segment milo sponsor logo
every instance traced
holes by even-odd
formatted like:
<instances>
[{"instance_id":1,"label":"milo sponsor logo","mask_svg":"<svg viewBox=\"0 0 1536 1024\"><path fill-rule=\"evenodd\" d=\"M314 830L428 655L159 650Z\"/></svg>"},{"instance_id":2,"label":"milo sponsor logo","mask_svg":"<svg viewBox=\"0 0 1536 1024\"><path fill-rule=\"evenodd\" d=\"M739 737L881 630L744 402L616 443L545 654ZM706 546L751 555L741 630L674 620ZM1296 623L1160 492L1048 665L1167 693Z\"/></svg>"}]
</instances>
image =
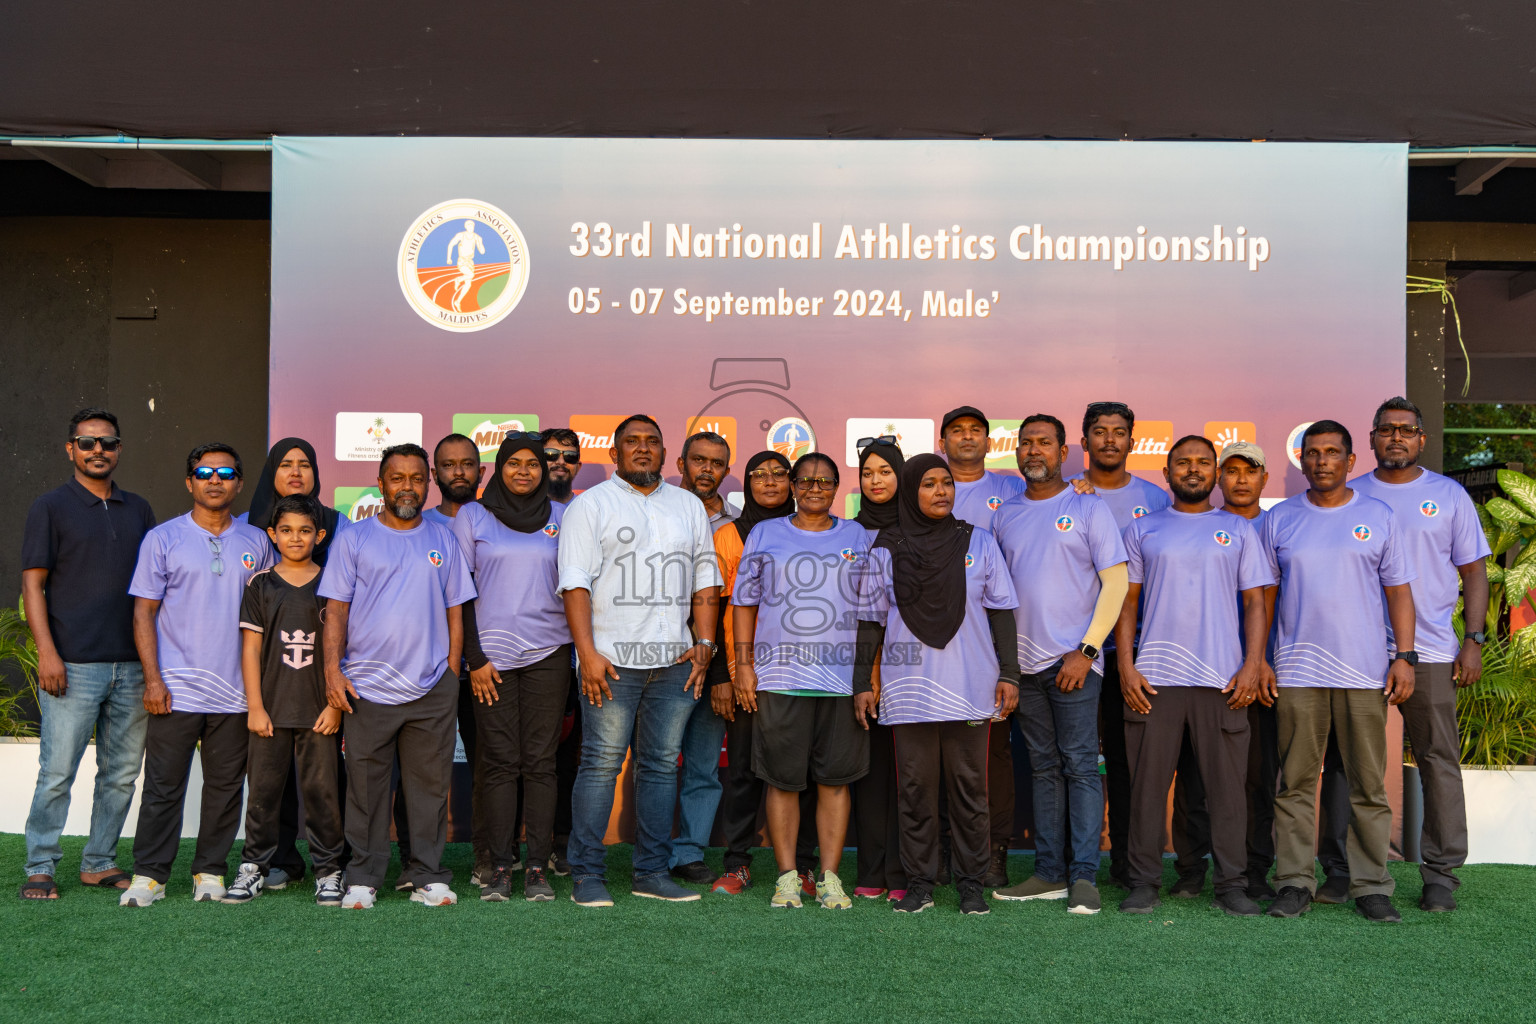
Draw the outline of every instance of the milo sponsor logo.
<instances>
[{"instance_id":1,"label":"milo sponsor logo","mask_svg":"<svg viewBox=\"0 0 1536 1024\"><path fill-rule=\"evenodd\" d=\"M453 432L471 437L480 453L482 462L493 463L497 452L507 433L540 431L539 416L531 414L472 414L458 413L452 417Z\"/></svg>"},{"instance_id":2,"label":"milo sponsor logo","mask_svg":"<svg viewBox=\"0 0 1536 1024\"><path fill-rule=\"evenodd\" d=\"M375 487L336 487L333 492L333 505L339 513L355 523L378 515L385 509L379 490Z\"/></svg>"},{"instance_id":3,"label":"milo sponsor logo","mask_svg":"<svg viewBox=\"0 0 1536 1024\"><path fill-rule=\"evenodd\" d=\"M988 438L988 449L985 462L985 466L1011 468L1016 467L1016 454L1018 443L1018 432L1022 423L1022 419L991 420L991 428Z\"/></svg>"}]
</instances>

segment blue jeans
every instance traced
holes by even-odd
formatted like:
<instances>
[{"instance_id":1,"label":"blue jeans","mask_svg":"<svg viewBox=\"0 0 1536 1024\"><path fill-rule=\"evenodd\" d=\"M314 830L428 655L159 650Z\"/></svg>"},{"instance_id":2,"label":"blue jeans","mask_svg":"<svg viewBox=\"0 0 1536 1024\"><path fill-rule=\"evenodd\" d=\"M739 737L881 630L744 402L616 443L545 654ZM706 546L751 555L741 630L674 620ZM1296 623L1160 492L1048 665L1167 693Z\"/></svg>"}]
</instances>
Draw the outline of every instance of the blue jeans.
<instances>
[{"instance_id":1,"label":"blue jeans","mask_svg":"<svg viewBox=\"0 0 1536 1024\"><path fill-rule=\"evenodd\" d=\"M1022 675L1016 718L1026 743L1033 772L1034 819L1036 832L1036 875L1049 882L1095 880L1100 863L1100 843L1105 811L1104 796L1097 763L1099 747L1098 718L1102 678L1091 670L1081 687L1065 694L1056 687L1055 679L1060 662L1041 673ZM1070 865L1066 846L1070 829Z\"/></svg>"},{"instance_id":2,"label":"blue jeans","mask_svg":"<svg viewBox=\"0 0 1536 1024\"><path fill-rule=\"evenodd\" d=\"M710 705L707 682L703 694L694 706L687 723L682 744L682 777L678 799L681 819L679 835L673 844L670 862L673 868L703 860L703 852L708 846L723 788L719 771L720 754L727 723Z\"/></svg>"},{"instance_id":3,"label":"blue jeans","mask_svg":"<svg viewBox=\"0 0 1536 1024\"><path fill-rule=\"evenodd\" d=\"M148 716L143 704L144 688L142 669L138 662L66 664L66 693L55 697L39 689L40 735L38 778L26 826L26 875L54 875L61 853L59 841L69 810L71 790L87 743L95 733L97 766L89 838L82 855L81 872L101 872L115 867L117 847L143 760Z\"/></svg>"},{"instance_id":4,"label":"blue jeans","mask_svg":"<svg viewBox=\"0 0 1536 1024\"><path fill-rule=\"evenodd\" d=\"M687 663L654 669L615 668L620 679L608 681L612 696L599 707L589 704L582 708L583 743L581 763L573 790L573 826L567 849L574 879L603 878L605 871L605 836L612 809L616 782L633 734L636 771L634 873L637 880L667 873L676 790L677 763L686 726L697 700L684 687L691 667Z\"/></svg>"}]
</instances>

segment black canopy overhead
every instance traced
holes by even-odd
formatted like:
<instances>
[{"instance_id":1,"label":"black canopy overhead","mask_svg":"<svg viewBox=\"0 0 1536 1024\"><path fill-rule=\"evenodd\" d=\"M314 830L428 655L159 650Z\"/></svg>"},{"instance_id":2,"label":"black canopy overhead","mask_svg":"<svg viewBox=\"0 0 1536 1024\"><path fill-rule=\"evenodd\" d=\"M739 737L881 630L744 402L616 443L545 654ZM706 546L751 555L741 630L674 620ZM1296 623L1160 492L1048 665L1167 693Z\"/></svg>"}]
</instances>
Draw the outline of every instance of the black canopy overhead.
<instances>
[{"instance_id":1,"label":"black canopy overhead","mask_svg":"<svg viewBox=\"0 0 1536 1024\"><path fill-rule=\"evenodd\" d=\"M840 0L569 0L534 3L499 0L213 3L201 0L152 0L144 4L10 0L0 30L0 133L37 136L111 133L178 138L251 138L273 134L594 135L1402 140L1421 146L1536 145L1536 4L1506 0L1296 0L1285 3L1133 0Z\"/></svg>"}]
</instances>

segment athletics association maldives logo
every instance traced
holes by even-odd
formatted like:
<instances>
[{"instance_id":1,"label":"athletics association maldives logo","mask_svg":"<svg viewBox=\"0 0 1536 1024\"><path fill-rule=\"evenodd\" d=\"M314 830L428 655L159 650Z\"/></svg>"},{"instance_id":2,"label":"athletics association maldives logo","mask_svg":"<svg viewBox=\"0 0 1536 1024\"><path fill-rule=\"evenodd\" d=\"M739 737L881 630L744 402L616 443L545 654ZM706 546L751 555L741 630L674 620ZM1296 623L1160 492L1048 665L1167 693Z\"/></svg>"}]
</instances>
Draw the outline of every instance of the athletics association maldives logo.
<instances>
[{"instance_id":1,"label":"athletics association maldives logo","mask_svg":"<svg viewBox=\"0 0 1536 1024\"><path fill-rule=\"evenodd\" d=\"M541 531L545 536L552 538L557 537L560 531L558 523L550 522L543 527Z\"/></svg>"},{"instance_id":2,"label":"athletics association maldives logo","mask_svg":"<svg viewBox=\"0 0 1536 1024\"><path fill-rule=\"evenodd\" d=\"M255 566L256 562L254 555L249 552L245 552L241 557L240 561L242 566L248 571L253 570Z\"/></svg>"},{"instance_id":3,"label":"athletics association maldives logo","mask_svg":"<svg viewBox=\"0 0 1536 1024\"><path fill-rule=\"evenodd\" d=\"M1371 530L1366 524L1359 524L1354 527L1352 531L1352 535L1357 541L1364 542L1368 541L1371 536Z\"/></svg>"},{"instance_id":4,"label":"athletics association maldives logo","mask_svg":"<svg viewBox=\"0 0 1536 1024\"><path fill-rule=\"evenodd\" d=\"M1213 536L1217 544L1224 547L1229 546L1232 542L1232 537L1230 533L1224 530L1216 530Z\"/></svg>"},{"instance_id":5,"label":"athletics association maldives logo","mask_svg":"<svg viewBox=\"0 0 1536 1024\"><path fill-rule=\"evenodd\" d=\"M1003 499L998 496L990 496L986 502L987 507L992 511L996 511L1003 503Z\"/></svg>"},{"instance_id":6,"label":"athletics association maldives logo","mask_svg":"<svg viewBox=\"0 0 1536 1024\"><path fill-rule=\"evenodd\" d=\"M1074 522L1071 516L1067 515L1062 515L1055 520L1055 525L1058 531L1065 532L1070 532L1073 528Z\"/></svg>"},{"instance_id":7,"label":"athletics association maldives logo","mask_svg":"<svg viewBox=\"0 0 1536 1024\"><path fill-rule=\"evenodd\" d=\"M975 560L973 554L967 553L964 558L964 566L968 569L973 567Z\"/></svg>"},{"instance_id":8,"label":"athletics association maldives logo","mask_svg":"<svg viewBox=\"0 0 1536 1024\"><path fill-rule=\"evenodd\" d=\"M1132 514L1133 518L1140 518L1149 514L1150 510L1143 506L1137 505L1132 510Z\"/></svg>"},{"instance_id":9,"label":"athletics association maldives logo","mask_svg":"<svg viewBox=\"0 0 1536 1024\"><path fill-rule=\"evenodd\" d=\"M815 435L807 421L798 417L787 417L778 420L771 425L767 435L767 442L770 449L793 462L803 455L815 450L816 444Z\"/></svg>"},{"instance_id":10,"label":"athletics association maldives logo","mask_svg":"<svg viewBox=\"0 0 1536 1024\"><path fill-rule=\"evenodd\" d=\"M443 563L443 555L436 549L428 550L427 558L431 565L435 567L440 567Z\"/></svg>"},{"instance_id":11,"label":"athletics association maldives logo","mask_svg":"<svg viewBox=\"0 0 1536 1024\"><path fill-rule=\"evenodd\" d=\"M1435 517L1438 513L1439 509L1437 504L1431 500L1425 500L1419 507L1420 512L1427 517Z\"/></svg>"},{"instance_id":12,"label":"athletics association maldives logo","mask_svg":"<svg viewBox=\"0 0 1536 1024\"><path fill-rule=\"evenodd\" d=\"M456 199L434 206L415 219L402 240L397 263L400 286L412 308L426 321L444 330L465 333L483 330L500 321L516 307L526 290L530 268L526 239L512 218L495 206L474 199Z\"/></svg>"}]
</instances>

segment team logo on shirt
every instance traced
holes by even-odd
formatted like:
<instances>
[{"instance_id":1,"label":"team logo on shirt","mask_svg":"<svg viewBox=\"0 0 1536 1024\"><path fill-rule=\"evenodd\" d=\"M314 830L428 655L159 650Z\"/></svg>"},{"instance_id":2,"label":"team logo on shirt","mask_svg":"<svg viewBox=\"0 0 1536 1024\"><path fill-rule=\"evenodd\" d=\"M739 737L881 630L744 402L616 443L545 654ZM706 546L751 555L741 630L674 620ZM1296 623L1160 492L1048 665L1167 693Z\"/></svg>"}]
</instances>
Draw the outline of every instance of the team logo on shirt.
<instances>
[{"instance_id":1,"label":"team logo on shirt","mask_svg":"<svg viewBox=\"0 0 1536 1024\"><path fill-rule=\"evenodd\" d=\"M518 225L503 210L475 199L456 199L430 207L412 222L402 240L397 259L399 284L412 310L439 329L456 332L471 332L486 329L504 318L519 304L528 283L529 259L527 243Z\"/></svg>"},{"instance_id":2,"label":"team logo on shirt","mask_svg":"<svg viewBox=\"0 0 1536 1024\"><path fill-rule=\"evenodd\" d=\"M1371 530L1366 524L1359 524L1354 527L1352 531L1352 536L1358 541L1365 542L1369 540L1371 536Z\"/></svg>"},{"instance_id":3,"label":"team logo on shirt","mask_svg":"<svg viewBox=\"0 0 1536 1024\"><path fill-rule=\"evenodd\" d=\"M305 633L302 629L289 632L280 630L279 635L287 652L282 656L283 663L294 669L300 669L310 666L313 662L313 653L316 637L316 632Z\"/></svg>"},{"instance_id":4,"label":"team logo on shirt","mask_svg":"<svg viewBox=\"0 0 1536 1024\"><path fill-rule=\"evenodd\" d=\"M1433 500L1425 500L1419 507L1422 514L1427 517L1433 517L1437 515L1439 510L1438 506Z\"/></svg>"},{"instance_id":5,"label":"team logo on shirt","mask_svg":"<svg viewBox=\"0 0 1536 1024\"><path fill-rule=\"evenodd\" d=\"M256 559L252 553L248 552L242 554L240 561L242 566L248 571L253 570L256 564Z\"/></svg>"},{"instance_id":6,"label":"team logo on shirt","mask_svg":"<svg viewBox=\"0 0 1536 1024\"><path fill-rule=\"evenodd\" d=\"M1148 514L1150 510L1143 506L1137 505L1132 510L1132 514L1133 518L1140 518Z\"/></svg>"},{"instance_id":7,"label":"team logo on shirt","mask_svg":"<svg viewBox=\"0 0 1536 1024\"><path fill-rule=\"evenodd\" d=\"M1069 532L1073 529L1074 521L1070 515L1062 515L1056 519L1055 525L1059 532Z\"/></svg>"},{"instance_id":8,"label":"team logo on shirt","mask_svg":"<svg viewBox=\"0 0 1536 1024\"><path fill-rule=\"evenodd\" d=\"M990 510L996 511L1000 507L1003 502L1002 498L998 496L990 496L985 503Z\"/></svg>"},{"instance_id":9,"label":"team logo on shirt","mask_svg":"<svg viewBox=\"0 0 1536 1024\"><path fill-rule=\"evenodd\" d=\"M559 525L555 522L551 522L542 528L541 532L548 537L553 538L557 537L560 531Z\"/></svg>"},{"instance_id":10,"label":"team logo on shirt","mask_svg":"<svg viewBox=\"0 0 1536 1024\"><path fill-rule=\"evenodd\" d=\"M427 558L431 565L435 567L440 567L443 562L443 555L436 549L428 550Z\"/></svg>"},{"instance_id":11,"label":"team logo on shirt","mask_svg":"<svg viewBox=\"0 0 1536 1024\"><path fill-rule=\"evenodd\" d=\"M1232 543L1232 536L1228 531L1222 530L1216 530L1213 536L1218 545L1225 547Z\"/></svg>"},{"instance_id":12,"label":"team logo on shirt","mask_svg":"<svg viewBox=\"0 0 1536 1024\"><path fill-rule=\"evenodd\" d=\"M968 569L973 567L975 560L973 554L967 553L964 558L964 566Z\"/></svg>"},{"instance_id":13,"label":"team logo on shirt","mask_svg":"<svg viewBox=\"0 0 1536 1024\"><path fill-rule=\"evenodd\" d=\"M844 561L852 563L857 560L856 552L851 548L844 548L838 553Z\"/></svg>"}]
</instances>

